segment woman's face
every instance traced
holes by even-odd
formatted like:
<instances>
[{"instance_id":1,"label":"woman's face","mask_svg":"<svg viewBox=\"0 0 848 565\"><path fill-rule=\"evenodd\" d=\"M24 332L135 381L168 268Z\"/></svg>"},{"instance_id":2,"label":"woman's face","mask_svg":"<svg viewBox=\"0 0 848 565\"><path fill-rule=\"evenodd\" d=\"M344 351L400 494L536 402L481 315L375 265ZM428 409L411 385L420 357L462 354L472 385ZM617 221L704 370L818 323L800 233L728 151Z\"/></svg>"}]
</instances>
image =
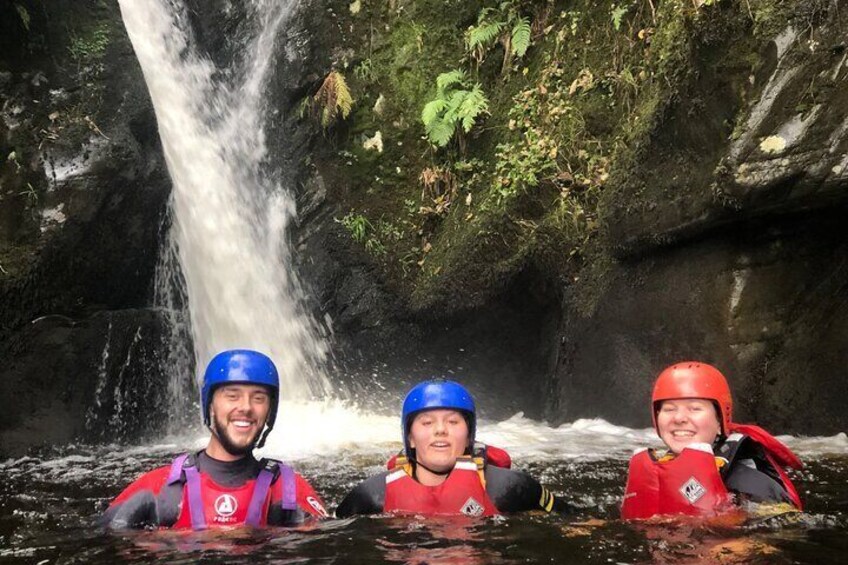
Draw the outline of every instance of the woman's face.
<instances>
[{"instance_id":1,"label":"woman's face","mask_svg":"<svg viewBox=\"0 0 848 565\"><path fill-rule=\"evenodd\" d=\"M410 446L416 450L416 460L429 468L439 472L444 472L452 469L458 457L464 454L468 446L469 438L469 431L467 423L461 412L455 410L437 409L425 411L415 416L411 426L408 439Z\"/></svg>"},{"instance_id":2,"label":"woman's face","mask_svg":"<svg viewBox=\"0 0 848 565\"><path fill-rule=\"evenodd\" d=\"M712 445L721 429L714 405L711 401L703 399L675 399L662 401L657 416L657 424L659 436L672 452L678 454L687 446L693 443L704 443Z\"/></svg>"}]
</instances>

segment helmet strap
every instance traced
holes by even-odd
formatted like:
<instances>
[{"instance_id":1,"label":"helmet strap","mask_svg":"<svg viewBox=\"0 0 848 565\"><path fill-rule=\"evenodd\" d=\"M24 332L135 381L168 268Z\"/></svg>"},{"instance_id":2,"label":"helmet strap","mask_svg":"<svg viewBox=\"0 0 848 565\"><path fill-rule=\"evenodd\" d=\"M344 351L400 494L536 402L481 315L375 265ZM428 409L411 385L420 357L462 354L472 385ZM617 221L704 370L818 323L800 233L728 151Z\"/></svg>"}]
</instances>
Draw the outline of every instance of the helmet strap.
<instances>
[{"instance_id":1,"label":"helmet strap","mask_svg":"<svg viewBox=\"0 0 848 565\"><path fill-rule=\"evenodd\" d=\"M254 445L254 449L259 449L263 447L268 436L271 430L266 425L263 431L262 431L258 440Z\"/></svg>"}]
</instances>

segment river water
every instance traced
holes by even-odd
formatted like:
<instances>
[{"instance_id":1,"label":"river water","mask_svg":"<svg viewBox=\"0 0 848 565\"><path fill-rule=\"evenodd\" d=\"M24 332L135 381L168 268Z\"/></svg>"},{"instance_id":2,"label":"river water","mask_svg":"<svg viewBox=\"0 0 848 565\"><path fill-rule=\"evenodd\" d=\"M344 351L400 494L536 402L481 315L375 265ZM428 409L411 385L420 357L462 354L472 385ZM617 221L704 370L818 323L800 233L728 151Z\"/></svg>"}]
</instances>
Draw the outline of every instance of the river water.
<instances>
[{"instance_id":1,"label":"river water","mask_svg":"<svg viewBox=\"0 0 848 565\"><path fill-rule=\"evenodd\" d=\"M524 563L531 562L576 563L706 562L725 563L843 563L848 552L848 438L843 434L826 438L780 437L805 459L806 469L792 474L807 505L804 514L731 516L708 524L675 520L640 526L617 521L618 503L623 492L627 458L636 446L657 444L653 431L617 427L601 420L582 420L554 428L517 415L501 422L481 422L480 439L509 449L516 467L527 471L579 509L576 516L520 515L490 519L425 519L409 517L365 517L325 522L300 529L190 533L159 531L106 533L93 526L96 517L120 490L144 471L167 463L183 449L201 448L206 440L202 432L153 444L136 446L70 446L0 463L0 563L111 563L115 561L185 563ZM397 417L366 415L340 405L283 405L283 419L262 453L287 460L311 482L332 509L352 486L382 468L388 456L399 449Z\"/></svg>"}]
</instances>

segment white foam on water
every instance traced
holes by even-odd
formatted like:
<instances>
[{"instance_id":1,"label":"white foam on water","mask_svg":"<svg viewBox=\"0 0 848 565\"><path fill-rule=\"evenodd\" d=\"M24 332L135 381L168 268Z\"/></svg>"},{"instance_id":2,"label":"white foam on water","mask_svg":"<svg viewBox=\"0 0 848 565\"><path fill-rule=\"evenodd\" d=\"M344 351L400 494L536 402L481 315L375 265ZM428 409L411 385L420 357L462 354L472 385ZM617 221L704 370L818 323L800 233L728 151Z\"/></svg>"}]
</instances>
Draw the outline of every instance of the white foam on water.
<instances>
[{"instance_id":1,"label":"white foam on water","mask_svg":"<svg viewBox=\"0 0 848 565\"><path fill-rule=\"evenodd\" d=\"M293 461L319 457L334 457L340 454L371 456L379 454L391 455L402 448L399 415L386 415L367 413L342 402L282 403L276 425L260 455ZM528 418L520 413L498 422L483 420L479 422L477 437L479 441L506 449L513 458L533 461L542 460L584 459L589 460L630 458L634 450L646 447L662 448L663 444L652 427L639 429L616 425L601 419L582 419L556 426ZM817 458L829 455L848 455L848 438L844 432L828 437L779 436L778 438L803 458ZM208 436L194 443L199 448L205 445Z\"/></svg>"}]
</instances>

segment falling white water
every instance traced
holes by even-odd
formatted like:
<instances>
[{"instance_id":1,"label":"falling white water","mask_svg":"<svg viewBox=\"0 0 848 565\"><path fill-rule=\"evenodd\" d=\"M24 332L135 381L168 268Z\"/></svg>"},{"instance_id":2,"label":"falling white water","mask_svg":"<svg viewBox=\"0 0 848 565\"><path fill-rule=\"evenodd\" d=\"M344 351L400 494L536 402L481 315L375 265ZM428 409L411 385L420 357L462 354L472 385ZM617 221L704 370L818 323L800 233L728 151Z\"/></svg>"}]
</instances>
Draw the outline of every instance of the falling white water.
<instances>
[{"instance_id":1,"label":"falling white water","mask_svg":"<svg viewBox=\"0 0 848 565\"><path fill-rule=\"evenodd\" d=\"M287 229L295 215L295 204L289 192L263 170L267 155L263 125L266 79L275 57L275 39L292 9L292 1L254 0L245 7L257 25L242 54L243 68L220 69L194 45L186 11L171 0L120 1L123 20L144 74L155 110L168 168L173 181L172 234L185 282L197 367L202 367L221 349L245 347L265 351L277 362L287 399L304 399L327 394L330 388L322 370L328 349L317 333L313 320L302 310L302 290L293 272Z\"/></svg>"}]
</instances>

